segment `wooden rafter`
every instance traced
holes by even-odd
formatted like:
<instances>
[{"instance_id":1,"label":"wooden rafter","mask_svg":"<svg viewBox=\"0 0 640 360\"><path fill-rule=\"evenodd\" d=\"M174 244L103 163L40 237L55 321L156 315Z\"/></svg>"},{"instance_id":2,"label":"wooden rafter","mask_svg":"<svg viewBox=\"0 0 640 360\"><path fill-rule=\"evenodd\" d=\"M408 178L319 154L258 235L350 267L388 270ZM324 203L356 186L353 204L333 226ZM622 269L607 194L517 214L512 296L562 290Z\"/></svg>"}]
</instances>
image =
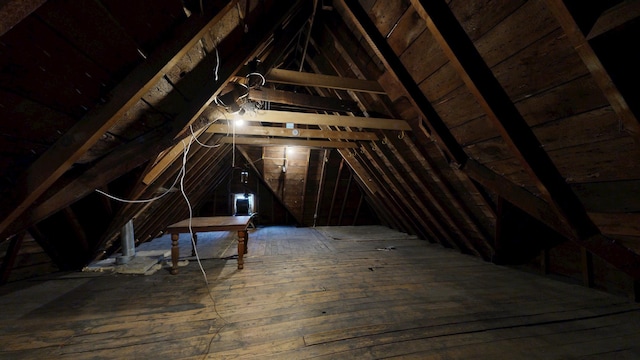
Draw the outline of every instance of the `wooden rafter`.
<instances>
[{"instance_id":1,"label":"wooden rafter","mask_svg":"<svg viewBox=\"0 0 640 360\"><path fill-rule=\"evenodd\" d=\"M349 78L345 78L321 74L302 72L280 69L271 69L266 75L267 82L279 83L284 84L313 87L317 87L364 92L379 94L385 94L384 90L377 81Z\"/></svg>"},{"instance_id":2,"label":"wooden rafter","mask_svg":"<svg viewBox=\"0 0 640 360\"><path fill-rule=\"evenodd\" d=\"M451 133L444 122L437 113L429 101L424 95L408 71L387 42L385 37L381 34L366 12L357 0L339 0L344 3L348 14L354 21L359 31L369 43L376 54L384 64L387 70L403 88L413 106L418 110L422 117L429 125L431 132L430 137L434 137L440 144L454 166L463 166L468 157ZM412 121L412 128L417 132L420 128L419 121Z\"/></svg>"},{"instance_id":3,"label":"wooden rafter","mask_svg":"<svg viewBox=\"0 0 640 360\"><path fill-rule=\"evenodd\" d=\"M0 233L4 232L9 226L16 219L84 154L112 126L155 84L160 80L197 41L230 10L234 8L236 1L230 1L227 6L208 19L201 17L192 17L179 29L175 32L176 36L165 43L120 84L113 89L111 101L91 111L67 132L46 152L32 164L16 187L11 193L13 197L5 200L11 205L6 207L8 213L1 213Z\"/></svg>"},{"instance_id":4,"label":"wooden rafter","mask_svg":"<svg viewBox=\"0 0 640 360\"><path fill-rule=\"evenodd\" d=\"M598 86L602 89L603 93L622 122L626 131L632 135L637 142L640 142L640 126L638 118L631 110L627 102L618 89L607 71L562 0L546 0L546 3L564 30L569 40L590 72ZM640 8L637 1L622 3L626 5L621 8L626 11L627 15L632 14L638 15ZM618 20L623 19L619 15Z\"/></svg>"},{"instance_id":5,"label":"wooden rafter","mask_svg":"<svg viewBox=\"0 0 640 360\"><path fill-rule=\"evenodd\" d=\"M308 129L290 129L282 127L245 126L237 126L232 130L229 125L214 124L208 127L206 131L210 133L226 134L235 133L235 135L250 135L271 136L304 139L313 138L351 140L375 141L379 139L376 134L371 132L355 132Z\"/></svg>"},{"instance_id":6,"label":"wooden rafter","mask_svg":"<svg viewBox=\"0 0 640 360\"><path fill-rule=\"evenodd\" d=\"M471 92L483 108L494 126L500 133L512 152L528 172L545 198L556 212L560 214L569 225L573 234L572 238L601 258L635 278L640 278L640 256L613 241L604 238L597 227L586 213L584 207L555 166L528 125L484 61L444 0L410 0L418 13L426 22L428 27Z\"/></svg>"},{"instance_id":7,"label":"wooden rafter","mask_svg":"<svg viewBox=\"0 0 640 360\"><path fill-rule=\"evenodd\" d=\"M243 115L234 115L229 118L235 120L239 119L249 121L272 123L290 123L306 125L317 125L338 126L360 128L411 131L411 128L406 121L398 119L388 119L346 116L308 113L269 110L265 111L259 110L254 113L247 113Z\"/></svg>"}]
</instances>

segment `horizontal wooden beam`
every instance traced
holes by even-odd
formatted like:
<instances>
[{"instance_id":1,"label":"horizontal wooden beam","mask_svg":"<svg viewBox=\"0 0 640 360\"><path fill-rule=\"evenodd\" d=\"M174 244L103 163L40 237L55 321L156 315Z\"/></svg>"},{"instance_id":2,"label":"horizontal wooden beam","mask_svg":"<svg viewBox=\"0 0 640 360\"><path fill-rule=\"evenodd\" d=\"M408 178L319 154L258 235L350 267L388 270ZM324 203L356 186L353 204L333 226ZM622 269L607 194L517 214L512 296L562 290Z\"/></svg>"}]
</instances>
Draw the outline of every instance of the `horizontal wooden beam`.
<instances>
[{"instance_id":1,"label":"horizontal wooden beam","mask_svg":"<svg viewBox=\"0 0 640 360\"><path fill-rule=\"evenodd\" d=\"M237 126L233 131L229 125L215 124L210 126L206 131L210 133L229 134L233 132L237 135L249 135L272 136L298 138L302 139L309 138L337 139L348 140L355 140L376 141L378 138L375 133L367 132L355 132L306 129L291 129L283 127L244 126Z\"/></svg>"},{"instance_id":2,"label":"horizontal wooden beam","mask_svg":"<svg viewBox=\"0 0 640 360\"><path fill-rule=\"evenodd\" d=\"M330 88L334 89L373 93L378 94L385 94L384 90L377 81L348 78L313 73L301 72L279 69L271 69L266 76L266 80L269 82L301 86Z\"/></svg>"},{"instance_id":3,"label":"horizontal wooden beam","mask_svg":"<svg viewBox=\"0 0 640 360\"><path fill-rule=\"evenodd\" d=\"M250 89L248 99L256 101L267 101L282 104L293 105L301 107L329 111L352 112L359 111L356 101L343 100L331 97L315 96L311 95L265 88L259 89Z\"/></svg>"},{"instance_id":4,"label":"horizontal wooden beam","mask_svg":"<svg viewBox=\"0 0 640 360\"><path fill-rule=\"evenodd\" d=\"M294 146L318 148L358 148L358 144L353 142L337 141L308 140L286 139L263 138L253 137L235 137L235 139L231 136L226 136L221 139L220 143L243 145L270 146Z\"/></svg>"},{"instance_id":5,"label":"horizontal wooden beam","mask_svg":"<svg viewBox=\"0 0 640 360\"><path fill-rule=\"evenodd\" d=\"M241 119L247 121L252 121L272 123L290 123L308 125L322 125L377 129L410 131L412 129L405 120L346 116L295 112L267 110L265 111L258 111L254 113L246 113L242 116L238 115L228 117L234 120Z\"/></svg>"}]
</instances>

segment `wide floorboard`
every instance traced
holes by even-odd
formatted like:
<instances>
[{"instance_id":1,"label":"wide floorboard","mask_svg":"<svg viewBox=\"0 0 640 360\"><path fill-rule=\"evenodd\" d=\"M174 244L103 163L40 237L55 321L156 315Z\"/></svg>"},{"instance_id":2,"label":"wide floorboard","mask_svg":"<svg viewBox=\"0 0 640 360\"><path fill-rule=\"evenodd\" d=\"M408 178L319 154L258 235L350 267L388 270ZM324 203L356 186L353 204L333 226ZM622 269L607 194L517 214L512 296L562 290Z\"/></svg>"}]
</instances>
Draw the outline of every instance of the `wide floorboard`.
<instances>
[{"instance_id":1,"label":"wide floorboard","mask_svg":"<svg viewBox=\"0 0 640 360\"><path fill-rule=\"evenodd\" d=\"M166 268L149 276L106 273L70 273L16 283L0 288L0 359L390 359L640 359L640 306L610 294L487 263L383 227L369 227L322 227L318 228L266 227L250 231L249 253L243 270L237 270L235 236L234 232L199 233L198 253L203 270L191 255L188 236L181 237L181 255L190 261L173 277ZM169 248L168 235L143 245L147 248Z\"/></svg>"}]
</instances>

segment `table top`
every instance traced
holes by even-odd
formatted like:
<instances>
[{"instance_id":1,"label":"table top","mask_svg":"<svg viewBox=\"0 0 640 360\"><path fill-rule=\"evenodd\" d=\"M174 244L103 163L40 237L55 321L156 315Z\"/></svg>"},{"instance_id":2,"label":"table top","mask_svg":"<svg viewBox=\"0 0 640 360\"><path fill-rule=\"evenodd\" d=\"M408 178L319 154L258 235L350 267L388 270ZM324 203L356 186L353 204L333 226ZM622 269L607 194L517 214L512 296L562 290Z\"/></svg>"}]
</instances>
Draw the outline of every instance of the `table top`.
<instances>
[{"instance_id":1,"label":"table top","mask_svg":"<svg viewBox=\"0 0 640 360\"><path fill-rule=\"evenodd\" d=\"M215 216L213 217L195 217L191 219L191 227L194 232L213 231L236 230L245 230L248 226L251 220L252 216ZM173 233L178 232L189 232L189 225L190 219L186 219L167 226L167 232Z\"/></svg>"}]
</instances>

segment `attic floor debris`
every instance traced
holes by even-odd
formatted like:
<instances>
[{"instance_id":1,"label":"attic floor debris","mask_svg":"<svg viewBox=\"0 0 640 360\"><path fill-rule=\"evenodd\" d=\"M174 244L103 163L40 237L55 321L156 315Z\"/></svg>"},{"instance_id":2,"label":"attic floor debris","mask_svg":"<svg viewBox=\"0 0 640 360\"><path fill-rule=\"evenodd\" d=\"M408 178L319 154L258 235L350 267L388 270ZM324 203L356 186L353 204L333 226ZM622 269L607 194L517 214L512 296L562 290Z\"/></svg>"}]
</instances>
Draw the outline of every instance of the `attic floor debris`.
<instances>
[{"instance_id":1,"label":"attic floor debris","mask_svg":"<svg viewBox=\"0 0 640 360\"><path fill-rule=\"evenodd\" d=\"M245 270L238 271L235 260L222 260L236 251L232 233L201 233L199 247L210 286L208 291L198 266L193 261L174 276L162 270L151 276L125 276L109 273L97 274L77 273L85 278L64 277L25 281L25 288L0 294L0 357L16 359L39 358L83 359L96 358L149 358L336 359L368 359L394 357L467 359L472 358L637 358L640 354L640 305L629 303L626 299L576 285L571 285L488 263L380 226L323 228L261 227L253 231ZM148 243L160 249L169 245L168 235ZM395 251L376 251L394 244ZM184 254L190 254L186 240Z\"/></svg>"}]
</instances>

